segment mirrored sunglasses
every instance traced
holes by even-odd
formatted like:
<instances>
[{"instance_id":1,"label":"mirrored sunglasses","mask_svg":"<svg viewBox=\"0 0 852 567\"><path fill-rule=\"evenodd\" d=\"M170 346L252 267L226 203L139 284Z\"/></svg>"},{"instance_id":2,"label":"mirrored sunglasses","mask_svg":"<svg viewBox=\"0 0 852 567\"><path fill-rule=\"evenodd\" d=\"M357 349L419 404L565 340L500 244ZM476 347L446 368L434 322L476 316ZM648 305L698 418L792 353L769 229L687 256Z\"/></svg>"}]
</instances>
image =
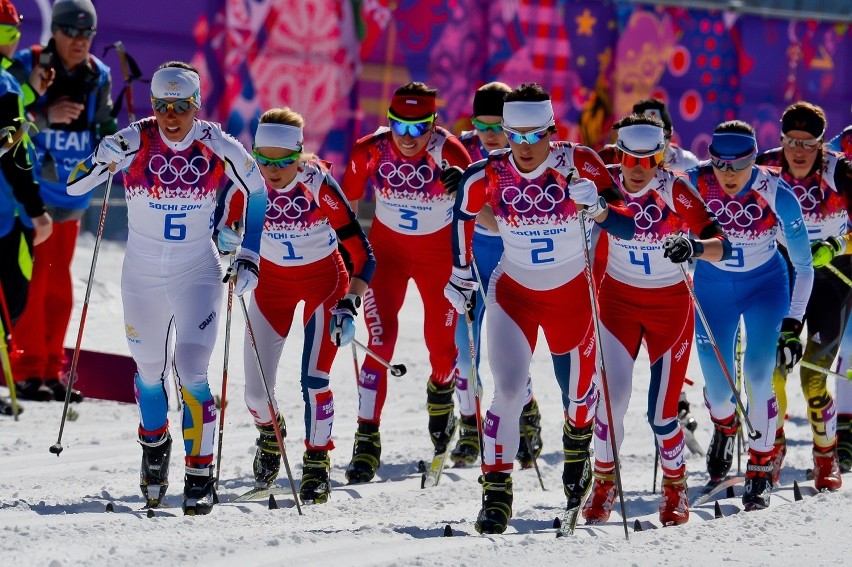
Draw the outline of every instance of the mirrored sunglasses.
<instances>
[{"instance_id":1,"label":"mirrored sunglasses","mask_svg":"<svg viewBox=\"0 0 852 567\"><path fill-rule=\"evenodd\" d=\"M81 36L86 39L90 38L94 36L97 30L90 28L79 28L71 26L56 26L56 28L69 38L76 38Z\"/></svg>"},{"instance_id":2,"label":"mirrored sunglasses","mask_svg":"<svg viewBox=\"0 0 852 567\"><path fill-rule=\"evenodd\" d=\"M798 139L789 137L782 134L781 141L784 147L792 149L799 147L805 150L811 151L818 147L822 142L822 136L815 139Z\"/></svg>"},{"instance_id":3,"label":"mirrored sunglasses","mask_svg":"<svg viewBox=\"0 0 852 567\"><path fill-rule=\"evenodd\" d=\"M542 140L548 133L550 125L545 126L528 132L520 132L507 127L503 124L503 129L507 135L508 140L516 144L535 144Z\"/></svg>"},{"instance_id":4,"label":"mirrored sunglasses","mask_svg":"<svg viewBox=\"0 0 852 567\"><path fill-rule=\"evenodd\" d=\"M18 27L14 25L8 24L0 25L0 45L8 45L20 39L21 33Z\"/></svg>"},{"instance_id":5,"label":"mirrored sunglasses","mask_svg":"<svg viewBox=\"0 0 852 567\"><path fill-rule=\"evenodd\" d=\"M388 118L390 126L393 132L399 136L403 136L407 135L414 138L425 135L431 128L434 121L434 116L424 119L416 121L411 121L403 120L388 112Z\"/></svg>"},{"instance_id":6,"label":"mirrored sunglasses","mask_svg":"<svg viewBox=\"0 0 852 567\"><path fill-rule=\"evenodd\" d=\"M666 153L663 151L648 156L640 157L634 156L623 151L621 151L620 161L623 167L630 168L636 167L638 165L645 169L650 169L656 166L662 162Z\"/></svg>"},{"instance_id":7,"label":"mirrored sunglasses","mask_svg":"<svg viewBox=\"0 0 852 567\"><path fill-rule=\"evenodd\" d=\"M501 133L503 129L502 123L488 123L472 118L471 120L472 124L476 130L483 133L488 132Z\"/></svg>"},{"instance_id":8,"label":"mirrored sunglasses","mask_svg":"<svg viewBox=\"0 0 852 567\"><path fill-rule=\"evenodd\" d=\"M749 168L753 166L755 161L756 153L752 153L752 154L739 158L731 160L725 160L711 156L711 162L713 167L721 171L733 171L738 172Z\"/></svg>"},{"instance_id":9,"label":"mirrored sunglasses","mask_svg":"<svg viewBox=\"0 0 852 567\"><path fill-rule=\"evenodd\" d=\"M279 158L271 158L264 156L255 150L253 150L253 156L259 165L267 167L274 166L278 168L284 168L289 166L296 162L301 157L301 151L297 151L289 155Z\"/></svg>"},{"instance_id":10,"label":"mirrored sunglasses","mask_svg":"<svg viewBox=\"0 0 852 567\"><path fill-rule=\"evenodd\" d=\"M194 97L172 101L168 101L161 99L152 97L151 100L153 108L158 114L166 114L171 109L177 114L182 114L188 111L193 106L195 101Z\"/></svg>"}]
</instances>

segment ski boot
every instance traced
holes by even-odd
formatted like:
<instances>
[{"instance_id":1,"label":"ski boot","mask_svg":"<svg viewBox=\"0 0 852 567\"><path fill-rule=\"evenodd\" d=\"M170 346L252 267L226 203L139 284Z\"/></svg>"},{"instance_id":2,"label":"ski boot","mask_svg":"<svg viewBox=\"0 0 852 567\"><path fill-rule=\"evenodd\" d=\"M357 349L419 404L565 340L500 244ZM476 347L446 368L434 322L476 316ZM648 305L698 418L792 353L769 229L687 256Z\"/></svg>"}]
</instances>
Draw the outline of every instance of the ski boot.
<instances>
[{"instance_id":1,"label":"ski boot","mask_svg":"<svg viewBox=\"0 0 852 567\"><path fill-rule=\"evenodd\" d=\"M17 397L21 399L33 401L49 401L54 400L54 395L52 390L46 386L40 378L31 377L15 383Z\"/></svg>"},{"instance_id":2,"label":"ski boot","mask_svg":"<svg viewBox=\"0 0 852 567\"><path fill-rule=\"evenodd\" d=\"M56 378L44 380L44 386L51 391L54 400L64 402L68 392L68 388L66 383ZM81 403L84 399L83 394L78 390L72 388L70 391L70 403Z\"/></svg>"},{"instance_id":3,"label":"ski boot","mask_svg":"<svg viewBox=\"0 0 852 567\"><path fill-rule=\"evenodd\" d=\"M606 522L609 518L615 502L616 495L616 487L614 482L615 476L614 472L608 473L602 473L595 470L594 479L589 497L583 507L582 514L585 519L587 524L597 524Z\"/></svg>"},{"instance_id":4,"label":"ski boot","mask_svg":"<svg viewBox=\"0 0 852 567\"><path fill-rule=\"evenodd\" d=\"M842 480L835 442L834 446L827 448L821 448L814 446L813 453L814 466L813 473L814 487L820 491L834 491L840 488L842 484Z\"/></svg>"},{"instance_id":5,"label":"ski boot","mask_svg":"<svg viewBox=\"0 0 852 567\"><path fill-rule=\"evenodd\" d=\"M713 419L714 431L706 456L707 470L710 478L708 485L715 485L721 482L728 473L732 465L735 447L735 438L739 425L735 413L729 418L722 422Z\"/></svg>"},{"instance_id":6,"label":"ski boot","mask_svg":"<svg viewBox=\"0 0 852 567\"><path fill-rule=\"evenodd\" d=\"M541 433L541 416L537 403L533 398L530 403L524 406L520 419L520 438L519 449L516 457L522 469L527 469L533 467L533 461L538 458L541 453L542 448Z\"/></svg>"},{"instance_id":7,"label":"ski boot","mask_svg":"<svg viewBox=\"0 0 852 567\"><path fill-rule=\"evenodd\" d=\"M365 483L373 479L380 465L381 445L379 425L360 421L355 436L352 459L347 467L345 475L349 484Z\"/></svg>"},{"instance_id":8,"label":"ski boot","mask_svg":"<svg viewBox=\"0 0 852 567\"><path fill-rule=\"evenodd\" d=\"M483 486L482 507L479 513L474 527L479 534L502 534L508 526L509 520L512 516L512 504L513 498L511 477L509 473L501 472L490 472L480 476L479 481Z\"/></svg>"},{"instance_id":9,"label":"ski boot","mask_svg":"<svg viewBox=\"0 0 852 567\"><path fill-rule=\"evenodd\" d=\"M849 472L852 468L852 415L842 414L838 416L837 431L837 454L841 473Z\"/></svg>"},{"instance_id":10,"label":"ski boot","mask_svg":"<svg viewBox=\"0 0 852 567\"><path fill-rule=\"evenodd\" d=\"M592 423L585 427L576 429L566 420L564 424L563 437L564 464L562 480L564 492L567 498L567 509L576 508L582 505L592 485L592 471L589 448L592 436Z\"/></svg>"},{"instance_id":11,"label":"ski boot","mask_svg":"<svg viewBox=\"0 0 852 567\"><path fill-rule=\"evenodd\" d=\"M0 415L6 415L10 416L14 415L14 409L12 404L11 399L4 398L0 397ZM17 410L18 414L22 414L25 409L18 404Z\"/></svg>"},{"instance_id":12,"label":"ski boot","mask_svg":"<svg viewBox=\"0 0 852 567\"><path fill-rule=\"evenodd\" d=\"M303 456L303 473L300 485L299 496L302 502L312 502L317 504L326 503L330 495L330 484L329 475L330 461L328 451L322 450L315 451L307 450Z\"/></svg>"},{"instance_id":13,"label":"ski boot","mask_svg":"<svg viewBox=\"0 0 852 567\"><path fill-rule=\"evenodd\" d=\"M772 451L771 466L772 464L772 478L773 486L778 485L780 478L783 463L787 450L786 439L783 427L778 429L777 430L774 445Z\"/></svg>"},{"instance_id":14,"label":"ski boot","mask_svg":"<svg viewBox=\"0 0 852 567\"><path fill-rule=\"evenodd\" d=\"M662 494L659 506L659 517L660 523L664 526L679 525L687 522L689 518L689 514L688 491L685 473L678 477L664 477L662 483Z\"/></svg>"},{"instance_id":15,"label":"ski boot","mask_svg":"<svg viewBox=\"0 0 852 567\"><path fill-rule=\"evenodd\" d=\"M453 381L444 387L429 380L427 387L427 409L429 416L428 428L435 450L435 454L445 453L454 432L456 424L456 420L453 413L454 405L453 399L454 385Z\"/></svg>"},{"instance_id":16,"label":"ski boot","mask_svg":"<svg viewBox=\"0 0 852 567\"><path fill-rule=\"evenodd\" d=\"M275 433L274 427L271 423L264 425L256 425L259 432L259 436L256 441L256 450L253 465L253 470L256 488L267 488L271 486L279 474L281 459L281 453ZM283 417L279 413L277 419L282 438L287 436Z\"/></svg>"},{"instance_id":17,"label":"ski boot","mask_svg":"<svg viewBox=\"0 0 852 567\"><path fill-rule=\"evenodd\" d=\"M142 458L140 472L140 489L146 501L145 508L155 508L160 505L168 487L168 473L172 443L172 439L168 430L157 436L145 436L140 433L138 441L142 447Z\"/></svg>"},{"instance_id":18,"label":"ski boot","mask_svg":"<svg viewBox=\"0 0 852 567\"><path fill-rule=\"evenodd\" d=\"M769 506L771 493L773 487L772 474L773 470L772 463L772 452L766 453L760 453L750 449L745 478L745 491L742 497L742 502L746 511L763 509Z\"/></svg>"},{"instance_id":19,"label":"ski boot","mask_svg":"<svg viewBox=\"0 0 852 567\"><path fill-rule=\"evenodd\" d=\"M480 453L480 444L477 429L477 422L475 414L474 416L461 416L459 422L459 438L455 448L451 452L450 457L456 467L461 467L470 466L475 464Z\"/></svg>"},{"instance_id":20,"label":"ski boot","mask_svg":"<svg viewBox=\"0 0 852 567\"><path fill-rule=\"evenodd\" d=\"M209 514L216 501L216 497L214 487L215 480L213 474L213 465L208 465L203 467L197 468L186 466L184 497L182 508L185 515L190 516Z\"/></svg>"}]
</instances>

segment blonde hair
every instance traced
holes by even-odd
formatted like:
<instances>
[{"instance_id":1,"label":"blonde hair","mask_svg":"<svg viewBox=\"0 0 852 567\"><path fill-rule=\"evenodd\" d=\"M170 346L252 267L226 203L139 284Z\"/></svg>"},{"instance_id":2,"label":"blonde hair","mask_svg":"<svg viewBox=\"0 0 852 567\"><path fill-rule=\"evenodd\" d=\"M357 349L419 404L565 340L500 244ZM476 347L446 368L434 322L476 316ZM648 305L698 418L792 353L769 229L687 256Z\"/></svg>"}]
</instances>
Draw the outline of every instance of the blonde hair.
<instances>
[{"instance_id":1,"label":"blonde hair","mask_svg":"<svg viewBox=\"0 0 852 567\"><path fill-rule=\"evenodd\" d=\"M294 110L288 107L271 108L264 112L259 119L259 123L274 123L298 127L304 129L305 125L305 121L303 116ZM316 154L303 150L300 161L306 161L319 158Z\"/></svg>"}]
</instances>

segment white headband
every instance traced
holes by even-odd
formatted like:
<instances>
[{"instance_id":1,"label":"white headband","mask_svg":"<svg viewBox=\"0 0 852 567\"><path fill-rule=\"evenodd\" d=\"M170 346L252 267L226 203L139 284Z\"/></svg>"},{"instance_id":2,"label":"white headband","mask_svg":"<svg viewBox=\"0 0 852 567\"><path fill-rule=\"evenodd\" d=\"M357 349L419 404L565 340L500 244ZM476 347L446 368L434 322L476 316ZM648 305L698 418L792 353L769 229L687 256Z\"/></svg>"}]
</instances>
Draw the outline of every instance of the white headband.
<instances>
[{"instance_id":1,"label":"white headband","mask_svg":"<svg viewBox=\"0 0 852 567\"><path fill-rule=\"evenodd\" d=\"M552 104L550 100L543 101L513 101L504 103L503 110L503 125L509 128L540 127L550 126L555 124Z\"/></svg>"},{"instance_id":2,"label":"white headband","mask_svg":"<svg viewBox=\"0 0 852 567\"><path fill-rule=\"evenodd\" d=\"M166 67L155 72L151 80L151 97L160 99L171 98L186 99L193 98L195 106L201 108L200 83L200 78L198 74L189 70L177 67Z\"/></svg>"},{"instance_id":3,"label":"white headband","mask_svg":"<svg viewBox=\"0 0 852 567\"><path fill-rule=\"evenodd\" d=\"M618 136L617 147L624 152L637 157L646 157L657 153L663 150L665 146L664 129L661 127L649 124L635 124L622 127L617 130Z\"/></svg>"},{"instance_id":4,"label":"white headband","mask_svg":"<svg viewBox=\"0 0 852 567\"><path fill-rule=\"evenodd\" d=\"M276 123L259 123L255 136L254 143L254 147L274 147L292 149L297 151L301 151L303 144L303 133L302 129L296 126Z\"/></svg>"}]
</instances>

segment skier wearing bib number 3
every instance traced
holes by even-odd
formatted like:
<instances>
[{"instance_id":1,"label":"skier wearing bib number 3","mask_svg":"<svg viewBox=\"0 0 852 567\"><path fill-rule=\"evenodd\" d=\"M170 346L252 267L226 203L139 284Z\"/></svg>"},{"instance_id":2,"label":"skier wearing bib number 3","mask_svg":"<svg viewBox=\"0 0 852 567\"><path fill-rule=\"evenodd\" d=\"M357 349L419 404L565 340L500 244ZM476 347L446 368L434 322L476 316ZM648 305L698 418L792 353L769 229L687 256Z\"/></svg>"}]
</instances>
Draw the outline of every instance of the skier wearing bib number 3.
<instances>
[{"instance_id":1,"label":"skier wearing bib number 3","mask_svg":"<svg viewBox=\"0 0 852 567\"><path fill-rule=\"evenodd\" d=\"M149 507L159 506L168 485L168 468L172 442L168 426L165 381L171 366L174 337L174 364L183 403L183 431L186 467L183 509L189 515L210 513L213 503L213 462L216 410L207 377L208 365L215 344L223 297L222 270L216 248L211 238L217 190L230 178L236 191L243 192L246 205L242 223L245 228L241 251L236 258L235 292L241 296L257 286L260 239L264 221L266 194L264 180L253 158L236 140L222 131L220 125L195 118L201 103L199 73L193 66L180 62L167 62L153 74L150 91L155 117L143 119L102 140L93 155L77 166L69 178L68 193L81 196L107 180L110 163L123 171L129 230L121 282L127 343L137 367L135 390L140 412L139 439L143 451L140 486Z\"/></svg>"},{"instance_id":2,"label":"skier wearing bib number 3","mask_svg":"<svg viewBox=\"0 0 852 567\"><path fill-rule=\"evenodd\" d=\"M444 294L461 314L473 308L478 286L470 269L472 237L476 215L487 205L492 211L505 246L503 257L492 275L486 301L489 363L494 379L494 397L483 422L483 499L475 527L479 533L503 533L512 514L512 469L519 442L519 418L523 409L529 367L540 326L545 333L561 392L565 417L563 432L564 465L563 482L569 509L577 509L591 486L590 446L595 400L593 378L598 368L597 352L582 241L591 229L591 221L581 228L580 206L603 229L621 238L632 239L636 226L603 163L591 149L564 142L550 142L556 127L550 95L537 84L525 83L505 96L502 124L511 148L494 152L466 170L459 186L454 213L453 251L455 267Z\"/></svg>"}]
</instances>

